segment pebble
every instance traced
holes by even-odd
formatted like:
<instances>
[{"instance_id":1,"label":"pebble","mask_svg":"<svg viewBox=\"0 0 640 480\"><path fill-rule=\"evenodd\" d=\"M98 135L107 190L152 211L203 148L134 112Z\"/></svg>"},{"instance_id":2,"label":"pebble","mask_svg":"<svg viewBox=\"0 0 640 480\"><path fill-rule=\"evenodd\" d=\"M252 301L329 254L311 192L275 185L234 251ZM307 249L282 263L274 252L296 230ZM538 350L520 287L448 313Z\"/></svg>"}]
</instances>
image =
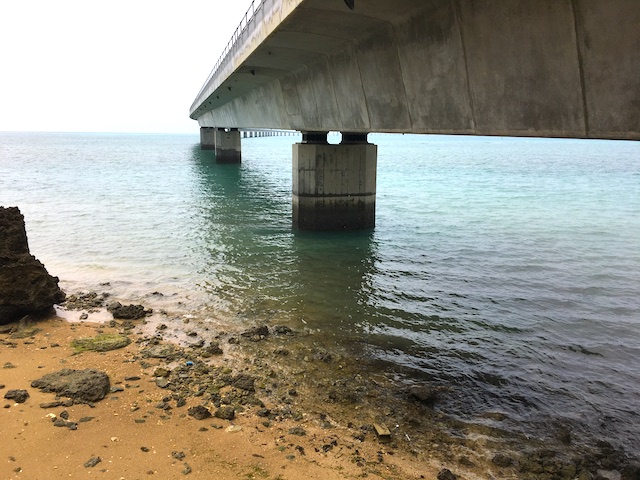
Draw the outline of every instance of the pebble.
<instances>
[{"instance_id":1,"label":"pebble","mask_svg":"<svg viewBox=\"0 0 640 480\"><path fill-rule=\"evenodd\" d=\"M86 462L85 462L83 466L86 468L90 468L94 467L102 461L103 460L99 457L92 457Z\"/></svg>"}]
</instances>

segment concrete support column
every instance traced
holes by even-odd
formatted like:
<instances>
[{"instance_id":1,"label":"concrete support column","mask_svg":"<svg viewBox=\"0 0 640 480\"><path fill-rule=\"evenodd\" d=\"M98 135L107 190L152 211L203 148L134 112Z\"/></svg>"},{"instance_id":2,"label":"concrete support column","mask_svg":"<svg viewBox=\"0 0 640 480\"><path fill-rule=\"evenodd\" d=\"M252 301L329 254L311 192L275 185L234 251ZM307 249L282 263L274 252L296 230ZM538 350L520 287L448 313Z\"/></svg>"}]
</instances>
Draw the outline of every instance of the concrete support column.
<instances>
[{"instance_id":1,"label":"concrete support column","mask_svg":"<svg viewBox=\"0 0 640 480\"><path fill-rule=\"evenodd\" d=\"M375 226L377 146L366 142L367 134L343 134L343 139L348 138L349 142L336 145L327 144L327 132L303 132L303 141L293 145L293 227L304 230L345 230L371 228Z\"/></svg>"},{"instance_id":2,"label":"concrete support column","mask_svg":"<svg viewBox=\"0 0 640 480\"><path fill-rule=\"evenodd\" d=\"M201 150L215 150L215 133L216 129L213 127L201 127L200 130Z\"/></svg>"},{"instance_id":3,"label":"concrete support column","mask_svg":"<svg viewBox=\"0 0 640 480\"><path fill-rule=\"evenodd\" d=\"M216 163L241 163L241 143L240 132L236 129L229 129L228 131L225 129L219 128L215 130L215 141Z\"/></svg>"}]
</instances>

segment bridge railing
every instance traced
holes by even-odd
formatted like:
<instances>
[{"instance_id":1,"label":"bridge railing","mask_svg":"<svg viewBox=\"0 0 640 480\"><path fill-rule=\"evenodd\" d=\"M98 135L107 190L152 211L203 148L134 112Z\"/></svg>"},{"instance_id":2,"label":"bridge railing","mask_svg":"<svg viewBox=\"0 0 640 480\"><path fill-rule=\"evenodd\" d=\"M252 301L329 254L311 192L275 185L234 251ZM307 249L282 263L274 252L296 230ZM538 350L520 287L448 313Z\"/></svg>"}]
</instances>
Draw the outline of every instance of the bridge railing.
<instances>
[{"instance_id":1,"label":"bridge railing","mask_svg":"<svg viewBox=\"0 0 640 480\"><path fill-rule=\"evenodd\" d=\"M264 11L264 6L270 0L252 0L250 5L242 19L210 73L196 98L200 98L200 96L207 87L210 81L216 76L223 65L227 63L227 59L231 54L236 52L238 47L238 42L247 30L248 26L252 26L252 22L256 19L256 14ZM252 28L256 28L254 24Z\"/></svg>"}]
</instances>

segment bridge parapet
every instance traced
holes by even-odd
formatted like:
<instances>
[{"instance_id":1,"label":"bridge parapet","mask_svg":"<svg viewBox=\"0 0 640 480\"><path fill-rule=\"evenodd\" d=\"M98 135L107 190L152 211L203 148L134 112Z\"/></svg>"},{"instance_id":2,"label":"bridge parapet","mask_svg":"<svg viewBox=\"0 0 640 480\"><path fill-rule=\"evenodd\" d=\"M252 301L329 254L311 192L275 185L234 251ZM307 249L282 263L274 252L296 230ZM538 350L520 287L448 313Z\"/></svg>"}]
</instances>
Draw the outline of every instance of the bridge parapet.
<instances>
[{"instance_id":1,"label":"bridge parapet","mask_svg":"<svg viewBox=\"0 0 640 480\"><path fill-rule=\"evenodd\" d=\"M262 42L270 34L279 26L284 18L293 11L302 0L252 0L249 7L220 56L195 99L191 108L192 112L219 88L224 81L231 76L246 59Z\"/></svg>"}]
</instances>

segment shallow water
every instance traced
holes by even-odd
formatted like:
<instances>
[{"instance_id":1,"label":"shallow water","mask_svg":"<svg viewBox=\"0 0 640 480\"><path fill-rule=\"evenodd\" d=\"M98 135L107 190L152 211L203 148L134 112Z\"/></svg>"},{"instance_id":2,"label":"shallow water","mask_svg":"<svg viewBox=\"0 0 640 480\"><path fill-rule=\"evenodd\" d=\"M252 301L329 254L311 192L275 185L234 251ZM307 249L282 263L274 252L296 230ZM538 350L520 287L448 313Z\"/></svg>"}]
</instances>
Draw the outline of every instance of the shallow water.
<instances>
[{"instance_id":1,"label":"shallow water","mask_svg":"<svg viewBox=\"0 0 640 480\"><path fill-rule=\"evenodd\" d=\"M275 319L335 336L335 343L362 345L379 368L397 373L399 381L453 386L455 393L440 408L463 419L476 419L488 411L505 412L513 429L540 436L546 422L561 420L588 434L640 451L640 208L640 144L634 142L373 135L369 139L379 145L378 170L377 225L374 231L342 233L294 232L291 228L291 145L299 136L244 139L242 165L215 165L211 152L200 152L197 136L91 134L40 134L0 133L0 206L18 205L25 216L31 250L61 282L65 291L100 290L105 281L115 296L179 312L249 324Z\"/></svg>"}]
</instances>

